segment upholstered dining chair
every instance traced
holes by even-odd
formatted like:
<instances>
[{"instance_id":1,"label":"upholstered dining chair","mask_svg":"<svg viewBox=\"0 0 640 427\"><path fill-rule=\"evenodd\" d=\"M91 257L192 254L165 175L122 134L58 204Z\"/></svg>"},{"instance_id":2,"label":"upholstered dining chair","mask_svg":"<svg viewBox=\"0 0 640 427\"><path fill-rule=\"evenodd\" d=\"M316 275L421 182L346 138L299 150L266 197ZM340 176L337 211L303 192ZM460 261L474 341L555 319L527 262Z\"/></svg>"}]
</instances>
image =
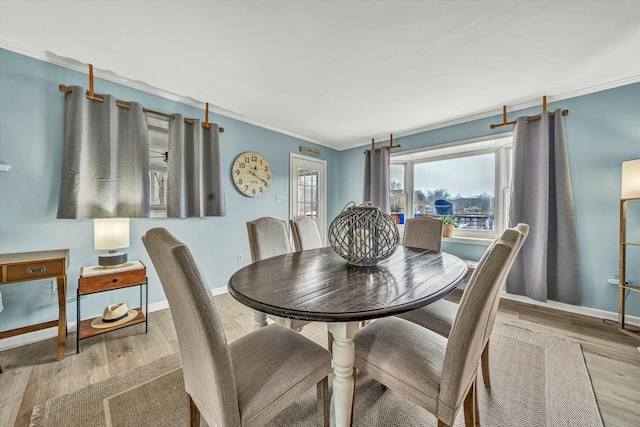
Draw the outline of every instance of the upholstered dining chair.
<instances>
[{"instance_id":1,"label":"upholstered dining chair","mask_svg":"<svg viewBox=\"0 0 640 427\"><path fill-rule=\"evenodd\" d=\"M449 301L442 299L425 307L398 315L400 317L407 320L429 329L445 337L449 336L459 305ZM481 357L481 363L484 385L490 387L489 347L490 337L486 336L486 341L483 346L483 351ZM529 229L527 224L520 223L515 228L522 236L519 242L513 257L509 261L508 267L500 281L506 280L506 275L510 269L520 249L527 237ZM494 296L495 301L490 301L491 305L495 305L495 311L491 314L495 318L500 297L500 292L497 292Z\"/></svg>"},{"instance_id":2,"label":"upholstered dining chair","mask_svg":"<svg viewBox=\"0 0 640 427\"><path fill-rule=\"evenodd\" d=\"M485 337L490 335L495 318L492 312L497 309L493 303L521 239L521 233L514 229L506 229L487 250L479 262L478 267L464 292L448 339L428 329L398 317L381 318L361 330L354 336L355 352L354 366L389 388L407 397L438 417L438 427L452 426L459 411L464 408L465 426L475 426L480 414L477 407L476 382L478 367Z\"/></svg>"},{"instance_id":3,"label":"upholstered dining chair","mask_svg":"<svg viewBox=\"0 0 640 427\"><path fill-rule=\"evenodd\" d=\"M310 249L320 248L324 246L316 222L305 216L300 216L290 220L291 235L294 243L295 251L297 252Z\"/></svg>"},{"instance_id":4,"label":"upholstered dining chair","mask_svg":"<svg viewBox=\"0 0 640 427\"><path fill-rule=\"evenodd\" d=\"M262 426L315 384L318 392L318 421L321 426L329 426L328 375L331 370L331 355L327 350L288 328L275 324L250 333L229 344L226 339L222 324L211 296L202 279L189 249L164 228L153 228L144 235L143 241L159 277L168 301L177 335L183 367L185 389L189 396L189 426L200 426L201 415L209 426L232 427Z\"/></svg>"},{"instance_id":5,"label":"upholstered dining chair","mask_svg":"<svg viewBox=\"0 0 640 427\"><path fill-rule=\"evenodd\" d=\"M403 241L403 245L409 247L413 247L438 251L441 251L442 245L443 221L437 219L426 217L420 217L416 218L411 218L406 220L404 228Z\"/></svg>"},{"instance_id":6,"label":"upholstered dining chair","mask_svg":"<svg viewBox=\"0 0 640 427\"><path fill-rule=\"evenodd\" d=\"M251 254L252 262L257 262L265 259L284 254L291 253L291 248L286 223L281 220L269 217L262 217L246 223ZM268 315L272 320L290 328L299 331L310 322L301 320L284 318L273 315ZM255 323L254 328L265 326L260 319L263 314L254 312ZM255 286L261 286L257 282Z\"/></svg>"},{"instance_id":7,"label":"upholstered dining chair","mask_svg":"<svg viewBox=\"0 0 640 427\"><path fill-rule=\"evenodd\" d=\"M428 217L409 218L405 223L403 239L403 245L406 246L441 251L442 245L443 222L441 220ZM469 280L473 272L477 265L477 261L463 259L468 268L467 280Z\"/></svg>"}]
</instances>

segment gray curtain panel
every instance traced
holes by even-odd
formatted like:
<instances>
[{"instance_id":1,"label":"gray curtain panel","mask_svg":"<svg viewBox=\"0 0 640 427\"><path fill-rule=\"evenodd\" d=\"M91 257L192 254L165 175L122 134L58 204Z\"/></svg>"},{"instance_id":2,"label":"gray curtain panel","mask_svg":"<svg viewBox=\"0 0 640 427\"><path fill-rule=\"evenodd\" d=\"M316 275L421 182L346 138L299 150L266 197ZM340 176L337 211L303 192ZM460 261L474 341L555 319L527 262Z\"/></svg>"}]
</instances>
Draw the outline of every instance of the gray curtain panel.
<instances>
[{"instance_id":1,"label":"gray curtain panel","mask_svg":"<svg viewBox=\"0 0 640 427\"><path fill-rule=\"evenodd\" d=\"M199 120L194 120L194 124L184 123L183 115L175 114L169 125L168 187L167 204L167 217L187 217L226 216L225 198L223 184L221 158L221 151L218 125L212 123L210 128L203 128Z\"/></svg>"},{"instance_id":2,"label":"gray curtain panel","mask_svg":"<svg viewBox=\"0 0 640 427\"><path fill-rule=\"evenodd\" d=\"M510 224L525 223L530 225L529 236L513 266L507 280L507 292L527 296L540 301L552 300L564 303L579 305L581 300L574 207L565 139L563 119L560 108L552 118L549 112L542 113L541 119L528 122L526 117L518 117L514 132L513 169L511 193Z\"/></svg>"},{"instance_id":3,"label":"gray curtain panel","mask_svg":"<svg viewBox=\"0 0 640 427\"><path fill-rule=\"evenodd\" d=\"M148 133L146 119L142 105L133 102L130 109L116 106L114 96L102 95L104 102L87 99L85 89L74 85L72 93L65 94L65 116L64 147L61 176L61 185L57 218L62 219L127 217L132 218L149 217L150 197Z\"/></svg>"},{"instance_id":4,"label":"gray curtain panel","mask_svg":"<svg viewBox=\"0 0 640 427\"><path fill-rule=\"evenodd\" d=\"M390 152L385 148L378 150L368 150L365 152L364 175L363 198L363 202L371 201L374 206L379 207L382 212L390 214L390 188Z\"/></svg>"}]
</instances>

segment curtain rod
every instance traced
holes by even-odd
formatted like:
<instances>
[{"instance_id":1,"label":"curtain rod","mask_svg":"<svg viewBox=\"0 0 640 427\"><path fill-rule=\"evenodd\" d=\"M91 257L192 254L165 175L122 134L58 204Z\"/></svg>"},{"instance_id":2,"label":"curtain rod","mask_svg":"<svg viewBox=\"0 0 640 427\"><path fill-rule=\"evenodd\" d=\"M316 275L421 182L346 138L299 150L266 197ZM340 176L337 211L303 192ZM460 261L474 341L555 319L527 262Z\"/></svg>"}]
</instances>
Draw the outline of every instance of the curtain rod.
<instances>
[{"instance_id":1,"label":"curtain rod","mask_svg":"<svg viewBox=\"0 0 640 427\"><path fill-rule=\"evenodd\" d=\"M393 145L393 136L394 135L390 134L389 145L384 147L384 149L391 150L391 149L400 148L401 146L400 144L396 145ZM382 148L375 149L374 137L371 140L371 150L365 150L364 153L365 154L369 151L371 151L380 152Z\"/></svg>"},{"instance_id":2,"label":"curtain rod","mask_svg":"<svg viewBox=\"0 0 640 427\"><path fill-rule=\"evenodd\" d=\"M96 95L94 93L93 65L89 63L89 84L90 90L86 94L86 98L103 102L104 102L104 98ZM173 120L176 116L144 108L143 107L143 112L160 116L168 119ZM209 112L209 106L206 102L206 116L205 123L202 123L202 127L211 128L208 118ZM60 93L72 93L72 89L60 83L59 88ZM131 104L116 100L116 105L123 108L131 109ZM195 119L184 118L184 123L195 124ZM219 127L219 132L224 134L224 128Z\"/></svg>"},{"instance_id":3,"label":"curtain rod","mask_svg":"<svg viewBox=\"0 0 640 427\"><path fill-rule=\"evenodd\" d=\"M507 122L506 104L503 108L503 123L499 124L491 124L489 129L496 129L494 128L510 125L515 125L517 121ZM542 115L541 114L536 116L530 117L525 120L530 121L540 120ZM543 95L543 112L546 112L547 108L546 103L547 105L547 97ZM570 110L562 110L562 116L568 116ZM550 113L550 117L554 117L556 113Z\"/></svg>"},{"instance_id":4,"label":"curtain rod","mask_svg":"<svg viewBox=\"0 0 640 427\"><path fill-rule=\"evenodd\" d=\"M156 115L172 120L176 117L175 116L145 108L143 108L143 112ZM62 93L72 93L73 89L61 84L59 86L59 91ZM89 99L98 100L96 101L104 102L104 98L96 95L91 96L90 92L88 90L86 96ZM116 105L120 107L129 109L131 108L131 104L116 100ZM184 123L195 124L195 119L184 118ZM202 127L210 128L211 126L206 123L202 123ZM224 128L220 127L219 130L220 133L224 133ZM208 102L207 104L207 117L208 115Z\"/></svg>"}]
</instances>

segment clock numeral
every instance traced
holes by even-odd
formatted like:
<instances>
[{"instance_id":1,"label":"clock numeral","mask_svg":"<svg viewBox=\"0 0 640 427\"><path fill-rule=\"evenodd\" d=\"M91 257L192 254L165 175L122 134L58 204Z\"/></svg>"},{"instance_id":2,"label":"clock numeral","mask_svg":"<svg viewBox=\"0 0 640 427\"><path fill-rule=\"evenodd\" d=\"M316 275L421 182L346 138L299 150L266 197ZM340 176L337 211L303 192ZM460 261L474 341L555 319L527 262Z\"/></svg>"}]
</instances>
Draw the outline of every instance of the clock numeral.
<instances>
[{"instance_id":1,"label":"clock numeral","mask_svg":"<svg viewBox=\"0 0 640 427\"><path fill-rule=\"evenodd\" d=\"M251 162L257 162L258 160L257 156L251 156Z\"/></svg>"},{"instance_id":2,"label":"clock numeral","mask_svg":"<svg viewBox=\"0 0 640 427\"><path fill-rule=\"evenodd\" d=\"M245 187L245 191L247 191L249 187L248 185L243 186Z\"/></svg>"},{"instance_id":3,"label":"clock numeral","mask_svg":"<svg viewBox=\"0 0 640 427\"><path fill-rule=\"evenodd\" d=\"M241 185L243 184L243 180L241 179L239 179L237 183Z\"/></svg>"},{"instance_id":4,"label":"clock numeral","mask_svg":"<svg viewBox=\"0 0 640 427\"><path fill-rule=\"evenodd\" d=\"M254 194L256 194L256 190L254 189L252 190L252 194L256 195Z\"/></svg>"},{"instance_id":5,"label":"clock numeral","mask_svg":"<svg viewBox=\"0 0 640 427\"><path fill-rule=\"evenodd\" d=\"M263 190L264 192L263 187L259 187L259 190L262 194Z\"/></svg>"},{"instance_id":6,"label":"clock numeral","mask_svg":"<svg viewBox=\"0 0 640 427\"><path fill-rule=\"evenodd\" d=\"M267 180L270 181L271 179L271 175L269 175L271 174L267 175Z\"/></svg>"},{"instance_id":7,"label":"clock numeral","mask_svg":"<svg viewBox=\"0 0 640 427\"><path fill-rule=\"evenodd\" d=\"M234 171L236 175L239 175L240 174L240 170L238 169L237 169Z\"/></svg>"},{"instance_id":8,"label":"clock numeral","mask_svg":"<svg viewBox=\"0 0 640 427\"><path fill-rule=\"evenodd\" d=\"M250 159L249 161L249 157L245 156L244 159L245 162L248 163L249 163Z\"/></svg>"}]
</instances>

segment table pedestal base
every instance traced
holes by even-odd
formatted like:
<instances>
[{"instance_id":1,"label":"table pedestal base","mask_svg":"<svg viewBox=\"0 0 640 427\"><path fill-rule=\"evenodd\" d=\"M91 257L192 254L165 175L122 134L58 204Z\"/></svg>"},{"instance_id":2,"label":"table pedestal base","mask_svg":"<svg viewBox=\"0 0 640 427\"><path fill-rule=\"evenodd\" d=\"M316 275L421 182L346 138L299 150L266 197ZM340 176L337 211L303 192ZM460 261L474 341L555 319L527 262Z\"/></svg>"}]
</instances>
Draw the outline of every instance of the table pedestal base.
<instances>
[{"instance_id":1,"label":"table pedestal base","mask_svg":"<svg viewBox=\"0 0 640 427\"><path fill-rule=\"evenodd\" d=\"M254 310L254 324L253 329L256 330L268 326L267 317L265 313Z\"/></svg>"},{"instance_id":2,"label":"table pedestal base","mask_svg":"<svg viewBox=\"0 0 640 427\"><path fill-rule=\"evenodd\" d=\"M354 389L353 366L355 351L355 347L353 343L353 338L355 334L359 329L359 322L332 322L327 323L329 331L334 337L332 352L333 364L333 395L335 422L335 427L347 427L351 425L352 417Z\"/></svg>"}]
</instances>

